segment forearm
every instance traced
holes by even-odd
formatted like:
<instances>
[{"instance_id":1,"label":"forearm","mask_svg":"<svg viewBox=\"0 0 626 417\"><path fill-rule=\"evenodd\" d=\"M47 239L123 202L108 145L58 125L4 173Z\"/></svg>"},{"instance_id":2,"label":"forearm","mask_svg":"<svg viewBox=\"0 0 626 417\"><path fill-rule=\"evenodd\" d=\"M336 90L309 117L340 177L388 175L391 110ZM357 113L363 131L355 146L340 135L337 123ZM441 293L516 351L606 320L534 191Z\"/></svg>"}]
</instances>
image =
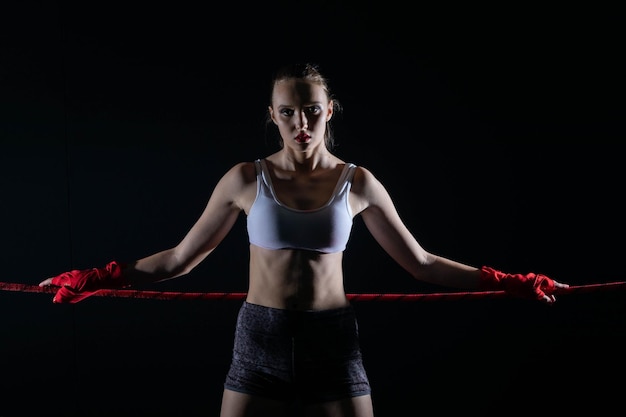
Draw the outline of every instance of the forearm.
<instances>
[{"instance_id":1,"label":"forearm","mask_svg":"<svg viewBox=\"0 0 626 417\"><path fill-rule=\"evenodd\" d=\"M125 278L127 278L131 285L137 285L162 281L178 277L187 273L188 271L185 264L178 259L175 248L171 248L140 259L136 261L127 263L123 271Z\"/></svg>"},{"instance_id":2,"label":"forearm","mask_svg":"<svg viewBox=\"0 0 626 417\"><path fill-rule=\"evenodd\" d=\"M419 267L414 270L413 275L416 279L433 284L454 288L459 288L472 290L481 288L481 273L479 268L471 266L445 258L429 254L427 263L422 263Z\"/></svg>"}]
</instances>

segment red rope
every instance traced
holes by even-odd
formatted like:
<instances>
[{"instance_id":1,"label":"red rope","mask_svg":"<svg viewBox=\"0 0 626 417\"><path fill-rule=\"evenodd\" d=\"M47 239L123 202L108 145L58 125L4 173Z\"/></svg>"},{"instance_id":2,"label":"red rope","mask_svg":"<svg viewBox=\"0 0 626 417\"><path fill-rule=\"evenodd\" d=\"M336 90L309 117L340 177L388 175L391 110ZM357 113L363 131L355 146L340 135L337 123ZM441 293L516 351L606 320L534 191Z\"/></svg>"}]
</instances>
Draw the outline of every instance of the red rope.
<instances>
[{"instance_id":1,"label":"red rope","mask_svg":"<svg viewBox=\"0 0 626 417\"><path fill-rule=\"evenodd\" d=\"M507 295L502 291L467 291L462 292L416 293L375 293L347 294L348 299L358 301L396 301L451 300L481 298L490 298L501 297ZM168 300L191 299L208 299L239 300L245 298L246 292L210 292L206 293L194 292L167 292L121 289L121 290L107 290L97 291L93 296ZM559 289L557 294L566 294L592 292L600 290L621 289L626 287L626 281L595 284L575 285L565 289ZM40 287L36 285L0 282L0 290L4 291L46 293L55 293L58 287Z\"/></svg>"}]
</instances>

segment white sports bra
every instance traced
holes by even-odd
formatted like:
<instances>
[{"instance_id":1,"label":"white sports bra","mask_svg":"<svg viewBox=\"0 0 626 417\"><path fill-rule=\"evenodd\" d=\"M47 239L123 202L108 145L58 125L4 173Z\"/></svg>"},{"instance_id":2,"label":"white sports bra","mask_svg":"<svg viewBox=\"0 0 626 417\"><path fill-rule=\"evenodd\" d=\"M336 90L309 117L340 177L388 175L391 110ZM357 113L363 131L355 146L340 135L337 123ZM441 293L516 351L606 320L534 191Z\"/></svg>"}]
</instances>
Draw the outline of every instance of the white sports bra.
<instances>
[{"instance_id":1,"label":"white sports bra","mask_svg":"<svg viewBox=\"0 0 626 417\"><path fill-rule=\"evenodd\" d=\"M257 176L257 194L247 217L247 229L250 243L267 249L301 249L328 253L339 252L345 249L350 236L353 223L352 212L348 201L348 197L356 165L350 163L346 164L341 174L331 197L322 207L309 210L299 210L288 207L281 203L276 197L265 161L259 159L255 161Z\"/></svg>"}]
</instances>

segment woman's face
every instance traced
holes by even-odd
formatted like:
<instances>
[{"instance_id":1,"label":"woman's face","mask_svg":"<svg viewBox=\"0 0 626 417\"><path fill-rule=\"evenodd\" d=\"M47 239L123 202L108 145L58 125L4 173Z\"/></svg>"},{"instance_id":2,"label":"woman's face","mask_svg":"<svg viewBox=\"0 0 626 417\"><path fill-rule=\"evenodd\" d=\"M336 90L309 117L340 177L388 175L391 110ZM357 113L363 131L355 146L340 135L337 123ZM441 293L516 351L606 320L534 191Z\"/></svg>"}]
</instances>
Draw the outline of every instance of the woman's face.
<instances>
[{"instance_id":1,"label":"woman's face","mask_svg":"<svg viewBox=\"0 0 626 417\"><path fill-rule=\"evenodd\" d=\"M273 86L272 104L269 109L272 120L278 127L284 146L302 151L307 150L325 143L326 124L332 116L333 110L332 101L330 101L324 89L321 85L299 79L289 79L280 81Z\"/></svg>"}]
</instances>

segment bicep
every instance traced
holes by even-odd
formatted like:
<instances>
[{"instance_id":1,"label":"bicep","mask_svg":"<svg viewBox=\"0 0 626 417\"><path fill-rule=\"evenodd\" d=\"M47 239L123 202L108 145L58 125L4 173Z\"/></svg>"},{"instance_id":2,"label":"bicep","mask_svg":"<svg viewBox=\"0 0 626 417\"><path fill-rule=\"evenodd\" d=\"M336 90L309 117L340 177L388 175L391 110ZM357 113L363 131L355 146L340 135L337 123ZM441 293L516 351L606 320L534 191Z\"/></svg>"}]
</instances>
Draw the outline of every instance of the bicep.
<instances>
[{"instance_id":1,"label":"bicep","mask_svg":"<svg viewBox=\"0 0 626 417\"><path fill-rule=\"evenodd\" d=\"M245 189L243 181L234 172L229 172L220 180L214 189L201 215L175 249L176 257L180 263L185 265L187 269L191 269L215 249L231 230L242 210L236 202Z\"/></svg>"},{"instance_id":2,"label":"bicep","mask_svg":"<svg viewBox=\"0 0 626 417\"><path fill-rule=\"evenodd\" d=\"M371 234L380 246L395 260L403 267L413 272L415 268L428 262L428 254L418 242L414 236L407 228L400 218L395 208L380 206L370 206L361 213L364 223Z\"/></svg>"},{"instance_id":3,"label":"bicep","mask_svg":"<svg viewBox=\"0 0 626 417\"><path fill-rule=\"evenodd\" d=\"M414 275L421 266L431 261L431 256L419 243L403 222L390 195L382 184L370 174L370 178L367 178L363 185L362 191L363 209L360 213L366 227L380 246L401 266Z\"/></svg>"},{"instance_id":4,"label":"bicep","mask_svg":"<svg viewBox=\"0 0 626 417\"><path fill-rule=\"evenodd\" d=\"M241 211L240 210L229 206L222 205L218 202L213 201L209 201L202 214L183 239L176 248L176 255L183 263L199 261L215 249L228 233L231 229Z\"/></svg>"}]
</instances>

